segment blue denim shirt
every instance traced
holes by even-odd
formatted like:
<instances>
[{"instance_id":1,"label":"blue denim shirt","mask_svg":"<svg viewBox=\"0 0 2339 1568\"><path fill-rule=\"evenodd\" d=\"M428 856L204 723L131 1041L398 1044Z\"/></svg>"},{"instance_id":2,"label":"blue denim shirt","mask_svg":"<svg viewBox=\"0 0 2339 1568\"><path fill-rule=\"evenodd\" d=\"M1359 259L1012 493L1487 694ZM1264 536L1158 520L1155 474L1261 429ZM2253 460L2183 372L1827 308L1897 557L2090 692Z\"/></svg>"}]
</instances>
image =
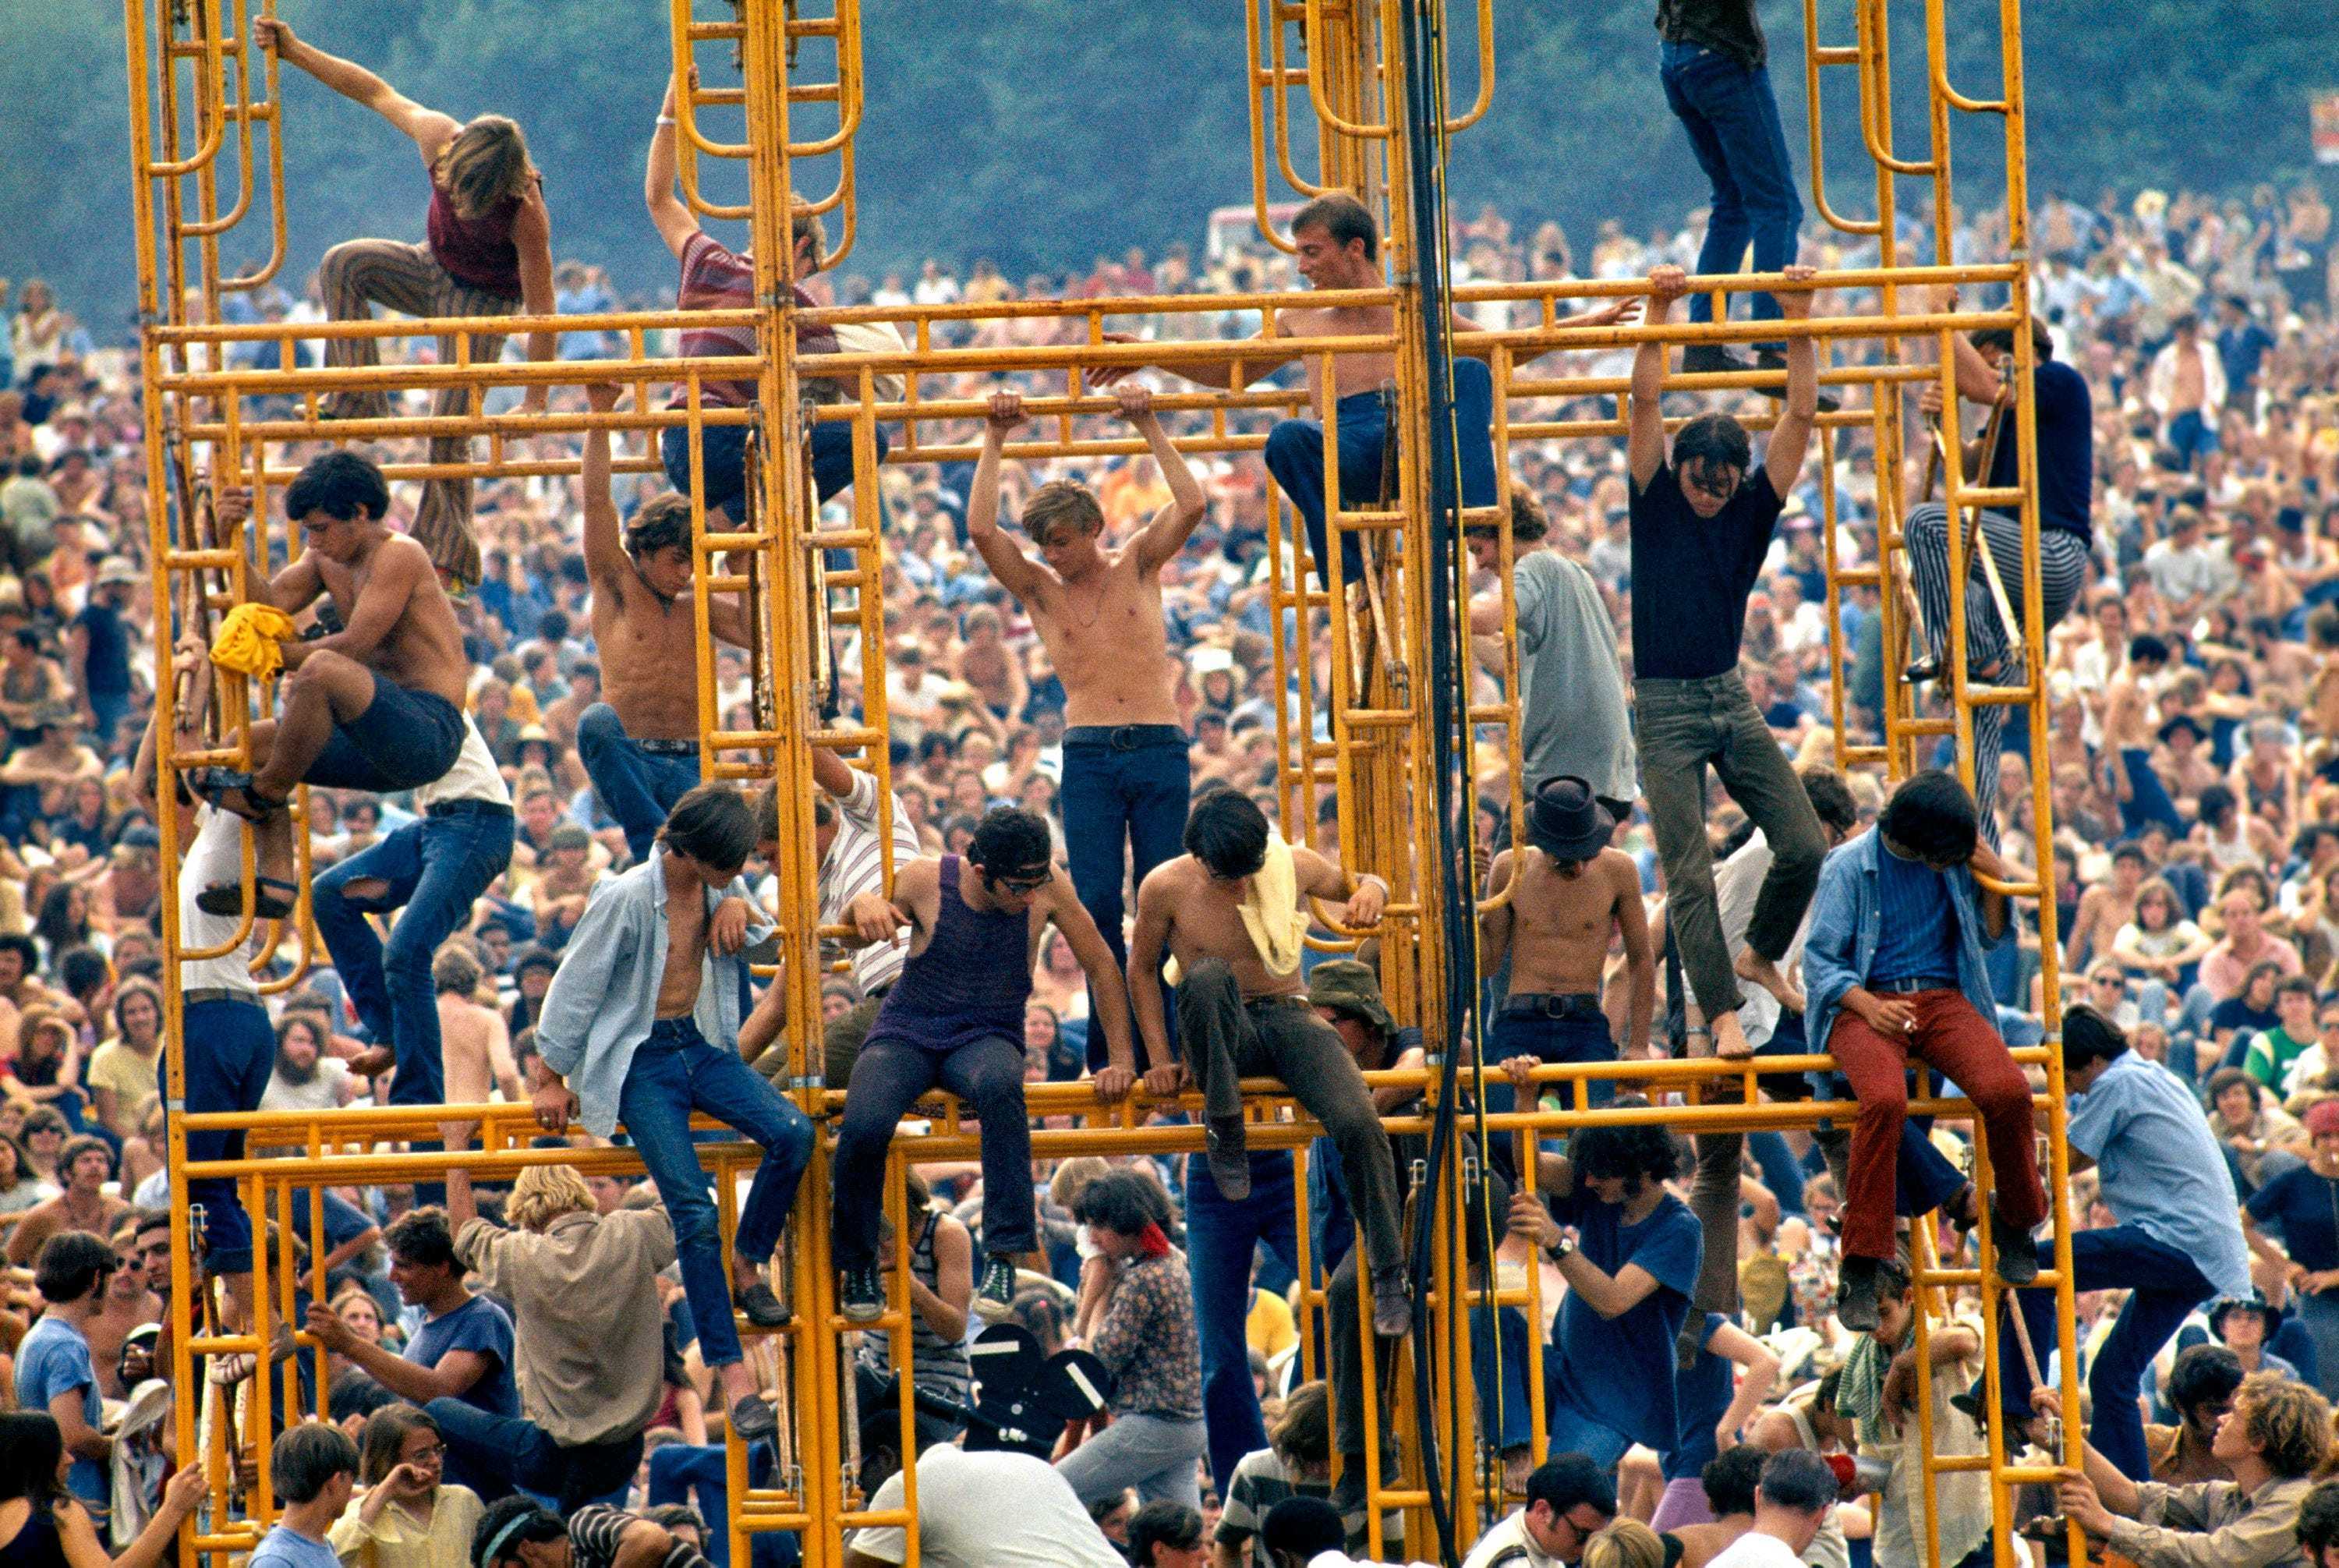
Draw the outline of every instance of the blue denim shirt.
<instances>
[{"instance_id":1,"label":"blue denim shirt","mask_svg":"<svg viewBox=\"0 0 2339 1568\"><path fill-rule=\"evenodd\" d=\"M1873 829L1830 852L1811 905L1810 932L1802 960L1808 1038L1814 1050L1823 1050L1845 994L1869 979L1881 933L1877 884L1879 855L1884 853L1880 833ZM1984 951L2006 939L1989 939L1977 905L1977 886L1969 868L1959 866L1941 878L1952 899L1959 932L1958 961L1959 989L1985 1021L1996 1019L1996 998L1985 966Z\"/></svg>"},{"instance_id":2,"label":"blue denim shirt","mask_svg":"<svg viewBox=\"0 0 2339 1568\"><path fill-rule=\"evenodd\" d=\"M615 1133L620 1096L635 1051L650 1035L668 950L663 846L657 846L645 863L597 887L560 960L537 1024L537 1045L547 1067L564 1077L577 1098L584 1127L597 1137ZM740 955L719 956L707 952L694 1017L702 1037L719 1049L735 1050L745 962ZM745 900L751 912L746 943L753 947L775 930L741 879L706 899L709 915L724 897Z\"/></svg>"}]
</instances>

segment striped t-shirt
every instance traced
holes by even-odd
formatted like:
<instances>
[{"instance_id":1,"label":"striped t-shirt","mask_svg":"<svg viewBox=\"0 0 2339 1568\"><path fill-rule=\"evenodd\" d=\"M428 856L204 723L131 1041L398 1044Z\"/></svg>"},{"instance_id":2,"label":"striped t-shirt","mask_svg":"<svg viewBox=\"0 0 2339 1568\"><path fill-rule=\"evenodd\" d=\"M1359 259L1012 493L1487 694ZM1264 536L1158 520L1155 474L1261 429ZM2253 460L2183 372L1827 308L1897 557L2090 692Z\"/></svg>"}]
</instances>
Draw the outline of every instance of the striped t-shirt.
<instances>
[{"instance_id":1,"label":"striped t-shirt","mask_svg":"<svg viewBox=\"0 0 2339 1568\"><path fill-rule=\"evenodd\" d=\"M612 1568L617 1558L622 1533L642 1516L602 1504L589 1504L580 1509L568 1522L567 1532L574 1568ZM711 1568L698 1549L676 1538L657 1568Z\"/></svg>"},{"instance_id":2,"label":"striped t-shirt","mask_svg":"<svg viewBox=\"0 0 2339 1568\"><path fill-rule=\"evenodd\" d=\"M838 809L837 832L817 873L821 922L824 925L844 924L851 901L865 892L883 892L883 865L878 818L879 791L875 775L855 769L850 795L834 803ZM908 957L906 942L899 940L864 946L851 952L854 979L864 997L895 982ZM914 828L897 796L890 803L894 865L897 869L923 853Z\"/></svg>"},{"instance_id":3,"label":"striped t-shirt","mask_svg":"<svg viewBox=\"0 0 2339 1568\"><path fill-rule=\"evenodd\" d=\"M683 311L747 311L755 309L755 271L753 263L700 231L688 239L682 253L678 303ZM687 327L681 333L679 350L684 358L755 357L759 351L754 325ZM702 388L702 402L711 406L745 407L757 401L758 385L751 380L707 380ZM832 354L837 352L836 332L826 325L798 328L798 354ZM816 309L818 302L799 288L793 291L798 309ZM687 392L677 388L673 407L686 405Z\"/></svg>"}]
</instances>

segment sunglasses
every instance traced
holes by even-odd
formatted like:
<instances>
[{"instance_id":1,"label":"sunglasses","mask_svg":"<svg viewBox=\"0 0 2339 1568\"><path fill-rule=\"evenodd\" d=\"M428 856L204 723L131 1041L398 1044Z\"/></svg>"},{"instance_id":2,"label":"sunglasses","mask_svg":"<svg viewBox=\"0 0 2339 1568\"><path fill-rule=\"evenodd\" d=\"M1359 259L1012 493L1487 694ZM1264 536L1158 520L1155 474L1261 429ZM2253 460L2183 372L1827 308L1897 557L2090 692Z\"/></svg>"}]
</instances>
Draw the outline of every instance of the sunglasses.
<instances>
[{"instance_id":1,"label":"sunglasses","mask_svg":"<svg viewBox=\"0 0 2339 1568\"><path fill-rule=\"evenodd\" d=\"M1019 876L993 876L986 873L986 879L996 888L1011 892L1029 892L1046 887L1051 883L1053 874L1051 871Z\"/></svg>"}]
</instances>

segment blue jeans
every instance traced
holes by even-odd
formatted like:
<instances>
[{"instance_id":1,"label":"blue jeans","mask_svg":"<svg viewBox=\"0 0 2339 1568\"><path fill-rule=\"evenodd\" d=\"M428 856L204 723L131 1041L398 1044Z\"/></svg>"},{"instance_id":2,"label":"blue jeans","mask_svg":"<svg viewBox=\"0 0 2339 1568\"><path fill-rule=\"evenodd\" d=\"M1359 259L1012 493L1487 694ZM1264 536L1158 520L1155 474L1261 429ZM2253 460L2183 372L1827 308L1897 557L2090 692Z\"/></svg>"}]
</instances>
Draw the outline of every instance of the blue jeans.
<instances>
[{"instance_id":1,"label":"blue jeans","mask_svg":"<svg viewBox=\"0 0 2339 1568\"><path fill-rule=\"evenodd\" d=\"M810 1120L732 1050L707 1044L690 1018L658 1021L632 1059L619 1097L619 1114L662 1198L673 1225L682 1278L706 1366L719 1366L743 1358L723 1261L717 1211L688 1126L693 1109L704 1111L742 1133L765 1151L739 1214L733 1250L741 1257L761 1263L778 1243L815 1139Z\"/></svg>"},{"instance_id":2,"label":"blue jeans","mask_svg":"<svg viewBox=\"0 0 2339 1568\"><path fill-rule=\"evenodd\" d=\"M183 1010L185 1109L190 1113L255 1111L270 1081L275 1058L276 1038L267 1012L255 997L252 1001L212 1000L192 1003ZM252 1231L234 1178L203 1178L188 1181L188 1204L203 1208L204 1265L214 1275L249 1274L252 1267ZM243 1131L189 1130L186 1139L186 1159L191 1162L242 1159L245 1149Z\"/></svg>"},{"instance_id":3,"label":"blue jeans","mask_svg":"<svg viewBox=\"0 0 2339 1568\"><path fill-rule=\"evenodd\" d=\"M1504 1450L1531 1446L1533 1410L1530 1401L1528 1330L1524 1314L1513 1307L1492 1309L1481 1306L1471 1308L1470 1328L1474 1379L1481 1427L1490 1446ZM1554 1446L1549 1451L1554 1455L1563 1451ZM1546 1347L1546 1359L1555 1354ZM1496 1344L1498 1322L1500 1344Z\"/></svg>"},{"instance_id":4,"label":"blue jeans","mask_svg":"<svg viewBox=\"0 0 2339 1568\"><path fill-rule=\"evenodd\" d=\"M748 429L743 425L703 428L701 461L706 489L705 504L709 510L722 509L734 528L744 526L746 484L745 453ZM824 502L854 482L853 434L850 424L825 423L814 426L809 444L811 470L819 501ZM669 480L677 491L690 493L688 431L676 426L661 432L661 455ZM881 462L891 447L883 427L874 429L876 458Z\"/></svg>"},{"instance_id":5,"label":"blue jeans","mask_svg":"<svg viewBox=\"0 0 2339 1568\"><path fill-rule=\"evenodd\" d=\"M2188 469L2196 466L2198 459L2217 451L2221 444L2216 425L2196 409L2177 413L2169 422L2168 443Z\"/></svg>"},{"instance_id":6,"label":"blue jeans","mask_svg":"<svg viewBox=\"0 0 2339 1568\"><path fill-rule=\"evenodd\" d=\"M1191 794L1187 734L1175 725L1079 726L1068 731L1063 743L1061 798L1071 874L1081 903L1092 916L1119 967L1126 969L1123 882L1140 884L1152 869L1180 853ZM1089 1066L1100 1069L1107 1060L1105 1031L1093 1025L1088 1031Z\"/></svg>"},{"instance_id":7,"label":"blue jeans","mask_svg":"<svg viewBox=\"0 0 2339 1568\"><path fill-rule=\"evenodd\" d=\"M1698 44L1666 43L1661 46L1660 76L1669 106L1687 133L1693 153L1712 188L1711 213L1695 270L1701 276L1735 273L1752 241L1754 271L1775 273L1794 261L1802 211L1772 85L1766 69L1751 68L1722 53ZM1770 293L1755 293L1750 311L1754 320L1778 319L1781 311ZM1691 321L1712 320L1712 295L1692 295Z\"/></svg>"},{"instance_id":8,"label":"blue jeans","mask_svg":"<svg viewBox=\"0 0 2339 1568\"><path fill-rule=\"evenodd\" d=\"M644 1446L640 1433L627 1438L575 1446L562 1446L536 1424L521 1417L495 1415L457 1398L442 1397L429 1401L424 1408L439 1427L450 1469L459 1469L467 1484L485 1497L507 1495L514 1488L555 1500L563 1518L589 1503L603 1502L621 1508Z\"/></svg>"},{"instance_id":9,"label":"blue jeans","mask_svg":"<svg viewBox=\"0 0 2339 1568\"><path fill-rule=\"evenodd\" d=\"M1615 1046L1604 1016L1558 1016L1548 1013L1505 1012L1498 1014L1491 1031L1491 1045L1485 1057L1489 1070L1515 1056L1531 1056L1547 1065L1584 1062L1614 1062L1616 1059ZM1515 1177L1514 1136L1508 1133L1492 1134L1489 1161L1507 1179ZM1515 1109L1515 1092L1507 1080L1487 1082L1485 1090L1485 1109L1490 1115L1505 1114ZM1608 1105L1615 1095L1614 1080L1596 1080L1589 1087L1590 1104L1596 1107ZM1566 1091L1573 1105L1572 1088L1561 1085Z\"/></svg>"},{"instance_id":10,"label":"blue jeans","mask_svg":"<svg viewBox=\"0 0 2339 1568\"><path fill-rule=\"evenodd\" d=\"M1304 521L1318 577L1329 583L1324 477L1324 431L1319 421L1287 419L1271 429L1264 450L1265 464ZM1491 437L1493 393L1490 370L1483 360L1464 358L1455 362L1453 396L1456 428L1458 433L1457 467L1464 506L1491 507L1499 497ZM1387 439L1387 421L1378 391L1342 397L1334 409L1338 439L1340 504L1343 511L1374 510L1377 506ZM1354 583L1363 574L1363 549L1351 533L1342 540L1343 581Z\"/></svg>"},{"instance_id":11,"label":"blue jeans","mask_svg":"<svg viewBox=\"0 0 2339 1568\"><path fill-rule=\"evenodd\" d=\"M1251 1154L1251 1191L1239 1202L1223 1197L1209 1175L1206 1159L1189 1157L1187 1169L1187 1224L1189 1260L1210 1469L1220 1496L1227 1496L1236 1465L1244 1455L1267 1446L1267 1438L1249 1369L1246 1321L1254 1257L1261 1241L1296 1273L1298 1257L1293 1166L1288 1152Z\"/></svg>"},{"instance_id":12,"label":"blue jeans","mask_svg":"<svg viewBox=\"0 0 2339 1568\"><path fill-rule=\"evenodd\" d=\"M579 717L577 734L578 755L606 811L621 825L635 862L644 861L675 803L700 783L700 758L695 744L687 752L651 754L627 734L613 707L597 702ZM687 671L676 678L689 679Z\"/></svg>"},{"instance_id":13,"label":"blue jeans","mask_svg":"<svg viewBox=\"0 0 2339 1568\"><path fill-rule=\"evenodd\" d=\"M2093 1409L2088 1442L2131 1480L2149 1480L2149 1464L2138 1401L2144 1376L2159 1350L2196 1306L2212 1297L2215 1289L2188 1255L2153 1238L2132 1224L2075 1232L2071 1235L2074 1290L2130 1289L2112 1330L2095 1353L2087 1377ZM2028 1418L2031 1385L2017 1336L2009 1331L1999 1336L2000 1397L2010 1420ZM2036 1288L2016 1292L2043 1369L2057 1345L2053 1290ZM2053 1267L2052 1242L2036 1243L2041 1267Z\"/></svg>"},{"instance_id":14,"label":"blue jeans","mask_svg":"<svg viewBox=\"0 0 2339 1568\"><path fill-rule=\"evenodd\" d=\"M1195 1464L1205 1445L1202 1420L1166 1417L1146 1412L1118 1413L1104 1431L1090 1436L1058 1463L1056 1468L1085 1506L1119 1495L1126 1488L1135 1488L1141 1506L1163 1500L1196 1508L1200 1499Z\"/></svg>"},{"instance_id":15,"label":"blue jeans","mask_svg":"<svg viewBox=\"0 0 2339 1568\"><path fill-rule=\"evenodd\" d=\"M1571 1453L1583 1454L1603 1471L1612 1470L1633 1443L1633 1438L1574 1406L1558 1393L1555 1376L1560 1357L1556 1346L1545 1346L1547 1453L1554 1455Z\"/></svg>"},{"instance_id":16,"label":"blue jeans","mask_svg":"<svg viewBox=\"0 0 2339 1568\"><path fill-rule=\"evenodd\" d=\"M695 1492L698 1512L707 1525L703 1555L716 1568L729 1568L728 1482L725 1448L719 1445L697 1445L671 1442L650 1455L646 1507L690 1502ZM802 1559L795 1534L781 1531L758 1531L750 1536L755 1568L794 1568ZM750 1447L748 1458L750 1485L760 1487L771 1485L775 1467L770 1446L759 1443Z\"/></svg>"},{"instance_id":17,"label":"blue jeans","mask_svg":"<svg viewBox=\"0 0 2339 1568\"><path fill-rule=\"evenodd\" d=\"M394 1105L439 1105L445 1100L439 1025L430 965L439 945L469 919L474 902L509 863L515 839L511 809L481 801L458 801L400 828L363 852L330 868L312 883L312 907L316 923L358 1016L375 1041L392 1045L398 1068L389 1100ZM345 891L351 882L379 878L386 891L376 898L356 900ZM400 911L386 946L366 916Z\"/></svg>"}]
</instances>

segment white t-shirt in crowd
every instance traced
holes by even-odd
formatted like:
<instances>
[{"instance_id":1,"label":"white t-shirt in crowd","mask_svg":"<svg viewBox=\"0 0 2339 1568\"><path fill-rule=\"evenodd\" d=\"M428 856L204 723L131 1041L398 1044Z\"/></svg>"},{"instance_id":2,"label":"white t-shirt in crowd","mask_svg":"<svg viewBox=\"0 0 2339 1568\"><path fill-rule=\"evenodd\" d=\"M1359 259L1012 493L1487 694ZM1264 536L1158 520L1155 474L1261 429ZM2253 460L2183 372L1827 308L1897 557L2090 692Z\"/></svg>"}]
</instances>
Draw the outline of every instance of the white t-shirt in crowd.
<instances>
[{"instance_id":1,"label":"white t-shirt in crowd","mask_svg":"<svg viewBox=\"0 0 2339 1568\"><path fill-rule=\"evenodd\" d=\"M1706 1568L1801 1568L1801 1560L1781 1539L1756 1531L1750 1531L1709 1561Z\"/></svg>"},{"instance_id":2,"label":"white t-shirt in crowd","mask_svg":"<svg viewBox=\"0 0 2339 1568\"><path fill-rule=\"evenodd\" d=\"M1027 1455L995 1451L969 1454L952 1445L929 1446L917 1456L917 1479L920 1559L925 1568L1126 1568L1125 1562L1093 1524L1068 1482L1049 1463ZM902 1564L907 1556L905 1531L893 1526L862 1530L848 1543L855 1552L885 1563ZM873 1513L903 1506L903 1481L898 1473L881 1485L868 1504Z\"/></svg>"},{"instance_id":3,"label":"white t-shirt in crowd","mask_svg":"<svg viewBox=\"0 0 2339 1568\"><path fill-rule=\"evenodd\" d=\"M207 887L240 883L242 866L243 818L206 804L199 808L195 835L180 868L179 879L181 942L186 951L209 951L234 942L244 923L239 916L207 914L197 906L196 898ZM242 946L215 957L181 962L177 981L182 991L229 990L259 1002L259 992L248 967L249 940ZM266 929L264 922L254 922L251 941Z\"/></svg>"},{"instance_id":4,"label":"white t-shirt in crowd","mask_svg":"<svg viewBox=\"0 0 2339 1568\"><path fill-rule=\"evenodd\" d=\"M441 778L414 790L412 795L417 812L425 812L433 804L459 800L474 799L508 806L512 797L492 755L475 723L465 717L463 742L456 762Z\"/></svg>"}]
</instances>

